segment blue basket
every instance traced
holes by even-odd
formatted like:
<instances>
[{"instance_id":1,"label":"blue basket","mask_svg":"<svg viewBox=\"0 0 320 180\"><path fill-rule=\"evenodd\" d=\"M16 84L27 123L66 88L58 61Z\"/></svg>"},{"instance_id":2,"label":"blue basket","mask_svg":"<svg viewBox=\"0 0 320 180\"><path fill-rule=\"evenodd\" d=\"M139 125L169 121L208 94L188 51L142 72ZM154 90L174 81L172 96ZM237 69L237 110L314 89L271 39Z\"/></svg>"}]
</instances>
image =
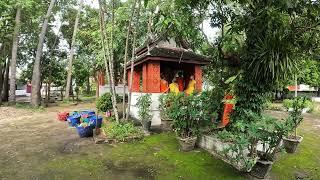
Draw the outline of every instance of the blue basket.
<instances>
[{"instance_id":1,"label":"blue basket","mask_svg":"<svg viewBox=\"0 0 320 180\"><path fill-rule=\"evenodd\" d=\"M80 137L81 138L88 137L92 137L93 135L93 130L91 126L88 126L84 127L80 125L76 127L78 133Z\"/></svg>"},{"instance_id":2,"label":"blue basket","mask_svg":"<svg viewBox=\"0 0 320 180\"><path fill-rule=\"evenodd\" d=\"M95 111L89 110L82 110L81 112L80 110L80 115L86 115L90 116L95 115Z\"/></svg>"},{"instance_id":3,"label":"blue basket","mask_svg":"<svg viewBox=\"0 0 320 180\"><path fill-rule=\"evenodd\" d=\"M80 125L80 120L81 116L79 114L77 115L69 116L67 119L67 120L69 124L69 126L76 127L79 123Z\"/></svg>"},{"instance_id":4,"label":"blue basket","mask_svg":"<svg viewBox=\"0 0 320 180\"><path fill-rule=\"evenodd\" d=\"M98 121L96 116L91 116L89 121L89 125L94 129L96 127L96 123L97 123L97 127L100 128L101 128L103 118L100 116L98 116Z\"/></svg>"},{"instance_id":5,"label":"blue basket","mask_svg":"<svg viewBox=\"0 0 320 180\"><path fill-rule=\"evenodd\" d=\"M73 116L80 114L78 113L80 112L75 111L72 112L68 115Z\"/></svg>"}]
</instances>

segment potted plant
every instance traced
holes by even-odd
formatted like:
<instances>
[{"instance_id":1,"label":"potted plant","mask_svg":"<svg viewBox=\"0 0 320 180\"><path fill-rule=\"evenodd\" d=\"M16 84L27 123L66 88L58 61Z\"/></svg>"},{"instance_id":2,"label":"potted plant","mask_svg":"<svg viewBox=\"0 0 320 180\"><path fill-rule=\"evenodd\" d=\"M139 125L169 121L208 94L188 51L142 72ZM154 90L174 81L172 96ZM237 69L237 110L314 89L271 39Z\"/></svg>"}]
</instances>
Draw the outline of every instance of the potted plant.
<instances>
[{"instance_id":1,"label":"potted plant","mask_svg":"<svg viewBox=\"0 0 320 180\"><path fill-rule=\"evenodd\" d=\"M162 129L167 130L172 130L172 119L169 118L167 112L168 112L167 109L171 107L170 106L172 101L175 97L175 95L171 93L167 94L163 94L159 96L159 108L160 112L161 124Z\"/></svg>"},{"instance_id":2,"label":"potted plant","mask_svg":"<svg viewBox=\"0 0 320 180\"><path fill-rule=\"evenodd\" d=\"M96 106L97 108L100 112L104 112L108 118L109 117L111 116L112 102L111 97L112 97L110 93L106 93L104 94L100 97L98 99L96 102Z\"/></svg>"},{"instance_id":3,"label":"potted plant","mask_svg":"<svg viewBox=\"0 0 320 180\"><path fill-rule=\"evenodd\" d=\"M259 142L262 143L262 150L256 152L259 158L258 160L252 169L253 170L249 173L253 176L257 178L264 179L267 177L271 170L273 163L276 159L276 153L280 151L280 146L282 139L283 135L287 132L287 128L283 122L271 117L263 116L261 121L257 122L258 130L256 135L254 136L258 137Z\"/></svg>"},{"instance_id":4,"label":"potted plant","mask_svg":"<svg viewBox=\"0 0 320 180\"><path fill-rule=\"evenodd\" d=\"M168 117L173 120L173 128L177 135L181 148L182 151L189 151L194 149L197 138L199 131L201 111L199 109L199 102L196 101L195 95L186 96L185 94L181 93L178 96L177 94L173 100L172 98L172 102L170 106L167 110Z\"/></svg>"},{"instance_id":5,"label":"potted plant","mask_svg":"<svg viewBox=\"0 0 320 180\"><path fill-rule=\"evenodd\" d=\"M152 103L151 96L151 94L146 94L141 96L140 96L137 101L138 110L138 114L142 125L143 129L148 132L150 131L152 115L150 112L150 108Z\"/></svg>"},{"instance_id":6,"label":"potted plant","mask_svg":"<svg viewBox=\"0 0 320 180\"><path fill-rule=\"evenodd\" d=\"M291 153L297 152L296 151L296 150L299 144L302 142L303 138L302 136L298 136L297 133L297 129L298 125L302 122L303 118L302 113L304 108L306 108L308 100L306 97L296 97L292 102L292 109L293 110L289 111L289 116L286 120L286 124L289 130L288 132L293 132L294 130L294 134L287 134L287 136L283 138L283 142L286 152Z\"/></svg>"}]
</instances>

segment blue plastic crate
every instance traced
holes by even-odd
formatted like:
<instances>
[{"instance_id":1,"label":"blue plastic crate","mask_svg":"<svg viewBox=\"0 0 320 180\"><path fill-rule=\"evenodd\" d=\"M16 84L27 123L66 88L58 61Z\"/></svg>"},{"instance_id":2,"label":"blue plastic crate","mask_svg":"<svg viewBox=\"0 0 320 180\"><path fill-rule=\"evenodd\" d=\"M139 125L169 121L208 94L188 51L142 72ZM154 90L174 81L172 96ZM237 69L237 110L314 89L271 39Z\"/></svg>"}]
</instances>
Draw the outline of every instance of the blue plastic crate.
<instances>
[{"instance_id":1,"label":"blue plastic crate","mask_svg":"<svg viewBox=\"0 0 320 180\"><path fill-rule=\"evenodd\" d=\"M102 123L103 119L101 116L98 116L98 119L97 116L91 116L89 119L89 125L94 129L96 127L96 123L97 123L97 127L100 128L101 128Z\"/></svg>"},{"instance_id":2,"label":"blue plastic crate","mask_svg":"<svg viewBox=\"0 0 320 180\"><path fill-rule=\"evenodd\" d=\"M78 133L80 137L81 138L88 137L92 137L93 135L93 130L91 126L88 126L84 127L80 125L76 127Z\"/></svg>"},{"instance_id":3,"label":"blue plastic crate","mask_svg":"<svg viewBox=\"0 0 320 180\"><path fill-rule=\"evenodd\" d=\"M75 114L77 115L69 116L67 119L67 120L69 124L69 126L76 127L79 123L80 125L80 120L81 116L79 114Z\"/></svg>"}]
</instances>

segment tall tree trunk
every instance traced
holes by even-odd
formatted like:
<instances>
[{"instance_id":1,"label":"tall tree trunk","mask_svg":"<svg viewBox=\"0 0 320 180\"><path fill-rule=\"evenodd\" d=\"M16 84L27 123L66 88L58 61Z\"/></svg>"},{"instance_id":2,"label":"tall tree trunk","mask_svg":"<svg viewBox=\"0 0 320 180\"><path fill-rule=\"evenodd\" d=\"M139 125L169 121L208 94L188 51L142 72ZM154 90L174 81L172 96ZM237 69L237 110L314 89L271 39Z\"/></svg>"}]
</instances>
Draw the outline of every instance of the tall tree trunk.
<instances>
[{"instance_id":1,"label":"tall tree trunk","mask_svg":"<svg viewBox=\"0 0 320 180\"><path fill-rule=\"evenodd\" d=\"M43 49L43 45L47 29L50 16L55 3L55 0L51 0L48 8L47 13L44 20L41 31L37 48L36 56L33 69L32 82L31 102L31 105L38 107L40 104L41 95L40 91L41 71L40 67L41 61L40 63Z\"/></svg>"},{"instance_id":2,"label":"tall tree trunk","mask_svg":"<svg viewBox=\"0 0 320 180\"><path fill-rule=\"evenodd\" d=\"M135 54L136 48L136 43L137 27L139 22L140 10L141 3L140 0L137 2L139 3L137 13L136 23L133 29L133 37L132 52L131 63L130 72L131 70L130 77L130 81L129 86L130 84L128 95L128 106L126 114L126 121L128 121L129 117L131 103L132 93L132 87L134 67Z\"/></svg>"},{"instance_id":3,"label":"tall tree trunk","mask_svg":"<svg viewBox=\"0 0 320 180\"><path fill-rule=\"evenodd\" d=\"M4 79L6 68L6 62L7 56L6 47L4 44L3 51L3 59L1 59L5 62L3 63L4 64L0 63L0 106L2 103L2 92L4 84Z\"/></svg>"},{"instance_id":4,"label":"tall tree trunk","mask_svg":"<svg viewBox=\"0 0 320 180\"><path fill-rule=\"evenodd\" d=\"M99 83L98 78L99 80L98 75L97 73L96 73L94 78L96 83L96 98L99 98Z\"/></svg>"},{"instance_id":5,"label":"tall tree trunk","mask_svg":"<svg viewBox=\"0 0 320 180\"><path fill-rule=\"evenodd\" d=\"M88 76L86 80L86 94L89 95L91 91L90 82L90 77Z\"/></svg>"},{"instance_id":6,"label":"tall tree trunk","mask_svg":"<svg viewBox=\"0 0 320 180\"><path fill-rule=\"evenodd\" d=\"M4 78L3 90L2 97L3 102L7 102L8 101L9 93L9 74L10 62L10 58L8 58L6 65L5 73Z\"/></svg>"},{"instance_id":7,"label":"tall tree trunk","mask_svg":"<svg viewBox=\"0 0 320 180\"><path fill-rule=\"evenodd\" d=\"M135 8L137 1L138 0L135 0L132 6L131 12L132 12L128 23L128 27L126 37L126 41L125 50L124 59L123 76L123 119L126 119L125 115L126 115L125 109L126 109L125 103L126 99L125 97L126 93L126 73L126 67L128 56L129 43L129 39L131 28L133 16L135 15Z\"/></svg>"},{"instance_id":8,"label":"tall tree trunk","mask_svg":"<svg viewBox=\"0 0 320 180\"><path fill-rule=\"evenodd\" d=\"M68 71L66 87L66 92L65 97L68 101L69 100L70 88L72 84L71 80L72 72L73 59L74 55L75 47L76 36L77 34L79 21L82 7L83 3L83 0L80 0L80 3L78 11L76 17L75 21L73 34L72 38L70 54L68 66Z\"/></svg>"},{"instance_id":9,"label":"tall tree trunk","mask_svg":"<svg viewBox=\"0 0 320 180\"><path fill-rule=\"evenodd\" d=\"M109 48L106 49L106 43L108 46L108 42L106 42L105 33L105 24L104 15L105 13L103 5L101 1L102 0L99 0L100 20L101 42L102 40L103 55L105 63L106 73L108 77L110 85L112 97L112 101L113 107L114 112L116 121L119 122L119 117L117 107L116 99L116 95L114 83L114 78L113 73L114 75L113 67L112 63L113 64L112 57L113 52L109 53L111 52L109 51L113 51L113 34L111 31L111 50L109 50ZM108 64L107 58L108 56L109 62ZM113 21L112 19L112 23L113 25ZM112 26L112 30L113 32L113 28Z\"/></svg>"},{"instance_id":10,"label":"tall tree trunk","mask_svg":"<svg viewBox=\"0 0 320 180\"><path fill-rule=\"evenodd\" d=\"M11 105L15 104L16 96L16 70L17 58L17 54L19 38L20 26L21 9L22 8L18 7L16 13L15 22L15 26L13 35L12 52L10 66L10 87L9 102Z\"/></svg>"}]
</instances>

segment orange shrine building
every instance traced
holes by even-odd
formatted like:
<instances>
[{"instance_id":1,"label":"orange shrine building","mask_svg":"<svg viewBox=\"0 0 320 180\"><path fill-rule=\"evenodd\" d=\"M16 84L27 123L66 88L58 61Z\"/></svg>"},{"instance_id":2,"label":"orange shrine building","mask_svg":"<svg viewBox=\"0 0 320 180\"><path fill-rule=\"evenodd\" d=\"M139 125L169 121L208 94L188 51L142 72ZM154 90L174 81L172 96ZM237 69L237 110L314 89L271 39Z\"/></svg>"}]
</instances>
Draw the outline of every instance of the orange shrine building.
<instances>
[{"instance_id":1,"label":"orange shrine building","mask_svg":"<svg viewBox=\"0 0 320 180\"><path fill-rule=\"evenodd\" d=\"M183 82L184 87L186 87L191 76L193 75L196 82L196 91L202 91L202 67L209 64L210 62L208 58L202 55L197 54L192 51L179 47L176 44L173 40L167 41L159 40L158 42L154 42L149 45L149 47L145 46L137 50L133 68L133 74L132 89L128 90L132 92L132 97L130 105L130 115L135 118L138 118L138 109L136 105L138 97L149 92L151 94L152 102L151 109L153 116L152 125L160 125L161 123L159 108L159 96L164 93L161 90L161 78L168 82L170 84L173 78L178 76ZM131 64L130 61L127 65L127 77L128 87L130 87L130 82Z\"/></svg>"}]
</instances>

